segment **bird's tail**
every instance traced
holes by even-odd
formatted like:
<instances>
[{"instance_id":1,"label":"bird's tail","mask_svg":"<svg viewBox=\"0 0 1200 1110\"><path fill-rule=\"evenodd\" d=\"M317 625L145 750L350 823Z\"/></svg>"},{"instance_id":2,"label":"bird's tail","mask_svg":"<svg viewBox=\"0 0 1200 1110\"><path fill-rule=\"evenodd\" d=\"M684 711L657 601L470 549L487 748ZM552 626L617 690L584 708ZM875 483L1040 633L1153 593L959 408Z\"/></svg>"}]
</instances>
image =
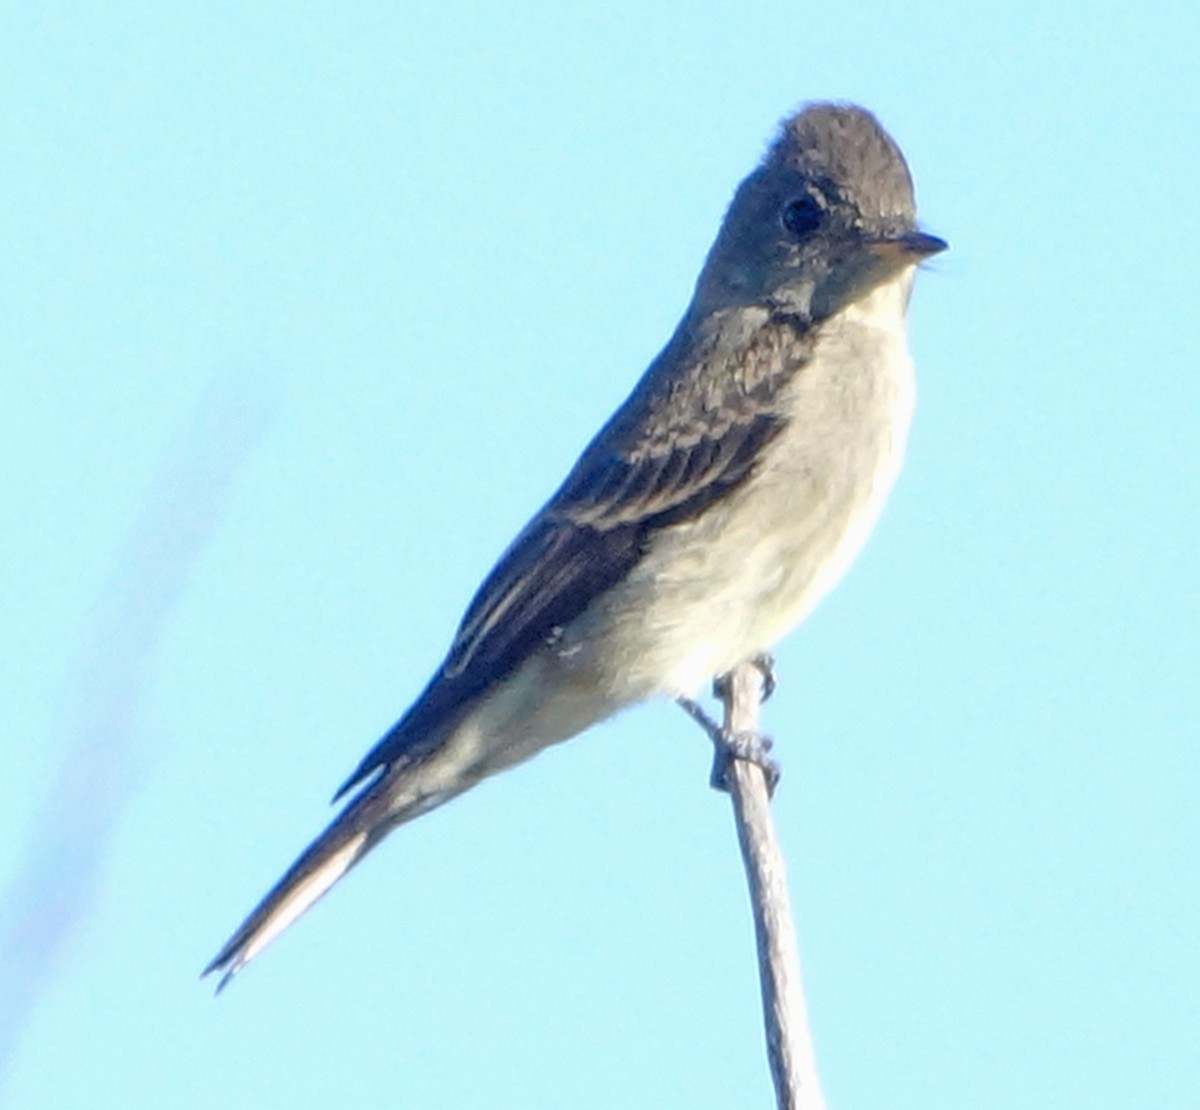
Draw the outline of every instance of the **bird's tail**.
<instances>
[{"instance_id":1,"label":"bird's tail","mask_svg":"<svg viewBox=\"0 0 1200 1110\"><path fill-rule=\"evenodd\" d=\"M382 792L377 784L356 797L317 839L313 841L246 919L202 973L202 977L217 972L223 973L217 987L218 994L233 977L322 896L392 828L404 818L404 814L384 811Z\"/></svg>"}]
</instances>

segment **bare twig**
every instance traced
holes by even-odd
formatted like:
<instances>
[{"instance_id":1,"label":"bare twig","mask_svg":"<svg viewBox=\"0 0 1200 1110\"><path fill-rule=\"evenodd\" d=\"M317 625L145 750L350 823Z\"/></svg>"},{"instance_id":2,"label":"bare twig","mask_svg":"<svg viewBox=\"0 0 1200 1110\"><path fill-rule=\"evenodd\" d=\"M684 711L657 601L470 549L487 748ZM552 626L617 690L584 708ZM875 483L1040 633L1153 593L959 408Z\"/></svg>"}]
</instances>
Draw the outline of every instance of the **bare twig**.
<instances>
[{"instance_id":1,"label":"bare twig","mask_svg":"<svg viewBox=\"0 0 1200 1110\"><path fill-rule=\"evenodd\" d=\"M731 759L726 777L750 892L757 944L768 1056L779 1107L788 1110L824 1110L825 1104L818 1081L801 977L783 858L771 816L767 777L762 766L741 758ZM739 664L721 684L725 711L724 730L727 735L756 733L764 672L754 662Z\"/></svg>"}]
</instances>

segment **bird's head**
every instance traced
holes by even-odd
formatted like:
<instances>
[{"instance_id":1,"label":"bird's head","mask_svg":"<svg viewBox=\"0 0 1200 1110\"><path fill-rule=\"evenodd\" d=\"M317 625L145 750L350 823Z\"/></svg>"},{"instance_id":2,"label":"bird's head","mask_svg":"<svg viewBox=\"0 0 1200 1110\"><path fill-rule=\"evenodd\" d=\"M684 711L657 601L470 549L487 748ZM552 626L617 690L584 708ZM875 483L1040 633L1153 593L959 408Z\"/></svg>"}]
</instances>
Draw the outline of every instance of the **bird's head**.
<instances>
[{"instance_id":1,"label":"bird's head","mask_svg":"<svg viewBox=\"0 0 1200 1110\"><path fill-rule=\"evenodd\" d=\"M945 241L918 230L912 180L902 153L872 114L856 106L818 102L786 120L760 166L738 188L697 283L695 305L702 313L740 305L758 306L817 323L946 247Z\"/></svg>"}]
</instances>

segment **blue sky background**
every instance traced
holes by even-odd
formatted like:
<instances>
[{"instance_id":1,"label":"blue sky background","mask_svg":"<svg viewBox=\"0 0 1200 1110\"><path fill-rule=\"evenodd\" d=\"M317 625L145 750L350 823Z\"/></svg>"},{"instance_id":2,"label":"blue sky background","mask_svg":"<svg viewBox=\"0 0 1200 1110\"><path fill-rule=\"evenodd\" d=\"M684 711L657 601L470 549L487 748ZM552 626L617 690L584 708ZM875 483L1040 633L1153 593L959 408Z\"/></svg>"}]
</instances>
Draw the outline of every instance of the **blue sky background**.
<instances>
[{"instance_id":1,"label":"blue sky background","mask_svg":"<svg viewBox=\"0 0 1200 1110\"><path fill-rule=\"evenodd\" d=\"M953 244L919 280L910 322L921 390L907 468L877 534L847 581L779 651L781 687L765 716L786 768L775 808L791 876L818 1056L831 1108L1184 1107L1200 1086L1198 520L1200 15L1194 4L782 4L205 4L11 5L0 18L0 368L1 669L0 1102L26 1110L80 1106L733 1107L769 1105L752 936L727 801L706 788L709 752L698 730L668 705L635 710L403 829L219 999L195 977L230 931L329 815L325 800L427 679L479 579L674 328L727 201L784 114L808 98L851 98L876 110L910 157L925 225Z\"/></svg>"}]
</instances>

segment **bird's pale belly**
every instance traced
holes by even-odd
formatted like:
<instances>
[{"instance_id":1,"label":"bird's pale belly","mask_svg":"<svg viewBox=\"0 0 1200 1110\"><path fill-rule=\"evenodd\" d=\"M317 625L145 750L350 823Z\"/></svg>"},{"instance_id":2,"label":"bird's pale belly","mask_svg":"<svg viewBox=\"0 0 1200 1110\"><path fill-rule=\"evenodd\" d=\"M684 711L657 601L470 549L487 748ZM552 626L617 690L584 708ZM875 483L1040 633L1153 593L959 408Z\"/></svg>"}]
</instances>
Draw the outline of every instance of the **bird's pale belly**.
<instances>
[{"instance_id":1,"label":"bird's pale belly","mask_svg":"<svg viewBox=\"0 0 1200 1110\"><path fill-rule=\"evenodd\" d=\"M615 590L584 635L622 648L607 652L600 664L617 663L603 679L618 701L631 701L653 694L695 694L709 679L757 652L768 650L800 621L839 580L863 546L880 513L900 467L913 405L912 367L902 332L908 282L896 281L829 321L818 355L798 376L789 400L790 427L771 444L756 473L737 493L696 520L662 535L625 584Z\"/></svg>"}]
</instances>

